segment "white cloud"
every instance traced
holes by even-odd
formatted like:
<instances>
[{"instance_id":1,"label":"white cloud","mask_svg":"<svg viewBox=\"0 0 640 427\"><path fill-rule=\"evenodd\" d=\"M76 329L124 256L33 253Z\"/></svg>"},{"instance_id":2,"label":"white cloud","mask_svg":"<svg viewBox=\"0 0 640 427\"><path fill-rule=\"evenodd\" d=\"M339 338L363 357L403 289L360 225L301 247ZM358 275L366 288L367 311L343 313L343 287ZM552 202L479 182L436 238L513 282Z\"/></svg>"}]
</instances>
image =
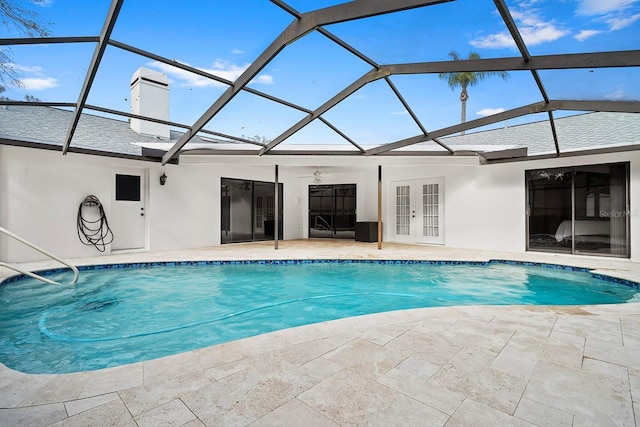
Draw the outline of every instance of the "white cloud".
<instances>
[{"instance_id":1,"label":"white cloud","mask_svg":"<svg viewBox=\"0 0 640 427\"><path fill-rule=\"evenodd\" d=\"M550 23L542 23L533 27L526 27L520 30L522 37L526 44L533 45L554 41L567 35L567 31L560 30Z\"/></svg>"},{"instance_id":2,"label":"white cloud","mask_svg":"<svg viewBox=\"0 0 640 427\"><path fill-rule=\"evenodd\" d=\"M542 22L537 13L535 9L530 9L525 6L520 2L517 7L522 8L523 12L518 9L511 10L512 17L522 25L527 26L533 26L537 25Z\"/></svg>"},{"instance_id":3,"label":"white cloud","mask_svg":"<svg viewBox=\"0 0 640 427\"><path fill-rule=\"evenodd\" d=\"M629 17L611 17L606 21L609 25L611 31L619 30L628 27L636 21L640 19L640 14L636 14Z\"/></svg>"},{"instance_id":4,"label":"white cloud","mask_svg":"<svg viewBox=\"0 0 640 427\"><path fill-rule=\"evenodd\" d=\"M574 38L581 42L585 40L598 34L602 33L602 31L596 30L582 30L579 34L575 35Z\"/></svg>"},{"instance_id":5,"label":"white cloud","mask_svg":"<svg viewBox=\"0 0 640 427\"><path fill-rule=\"evenodd\" d=\"M404 110L403 111L399 111L391 112L392 115L407 115L409 114L408 111Z\"/></svg>"},{"instance_id":6,"label":"white cloud","mask_svg":"<svg viewBox=\"0 0 640 427\"><path fill-rule=\"evenodd\" d=\"M590 17L597 21L602 22L608 25L610 31L620 30L629 26L640 19L640 13L633 13L638 11L638 4L640 0L576 0L578 4L576 11L576 15Z\"/></svg>"},{"instance_id":7,"label":"white cloud","mask_svg":"<svg viewBox=\"0 0 640 427\"><path fill-rule=\"evenodd\" d=\"M42 67L38 66L26 66L18 64L12 63L7 65L11 66L10 67L17 71L27 73L40 74L42 71Z\"/></svg>"},{"instance_id":8,"label":"white cloud","mask_svg":"<svg viewBox=\"0 0 640 427\"><path fill-rule=\"evenodd\" d=\"M181 69L168 64L156 61L149 64L149 65L158 69L177 81L182 87L227 87L222 83ZM229 81L234 81L248 68L248 64L242 65L237 65L225 60L217 59L210 68L200 67L194 67L207 73L220 77ZM273 83L272 77L268 75L260 75L252 82L267 84ZM190 66L190 64L183 62L179 63Z\"/></svg>"},{"instance_id":9,"label":"white cloud","mask_svg":"<svg viewBox=\"0 0 640 427\"><path fill-rule=\"evenodd\" d=\"M577 0L578 6L576 13L580 15L592 16L597 15L603 15L611 13L618 13L623 10L628 8L639 1L637 0Z\"/></svg>"},{"instance_id":10,"label":"white cloud","mask_svg":"<svg viewBox=\"0 0 640 427\"><path fill-rule=\"evenodd\" d=\"M570 34L568 30L563 28L553 20L543 18L536 6L539 0L519 0L511 10L511 14L517 25L524 42L529 46L552 42ZM637 5L640 4L640 0L573 0L576 4L576 15L589 17L596 21L607 25L609 31L619 30L627 27L640 20ZM495 49L516 47L509 32L505 31L478 38L471 41L471 45L478 48L490 48ZM605 31L587 29L577 33L574 38L579 41L583 41Z\"/></svg>"},{"instance_id":11,"label":"white cloud","mask_svg":"<svg viewBox=\"0 0 640 427\"><path fill-rule=\"evenodd\" d=\"M238 49L234 49L230 52L235 55L238 54L242 54L245 52L242 50Z\"/></svg>"},{"instance_id":12,"label":"white cloud","mask_svg":"<svg viewBox=\"0 0 640 427\"><path fill-rule=\"evenodd\" d=\"M41 90L48 89L60 86L58 80L52 77L47 77L43 75L43 68L39 66L30 66L12 63L8 63L4 65L20 73L30 75L32 76L20 79L23 89L30 90Z\"/></svg>"},{"instance_id":13,"label":"white cloud","mask_svg":"<svg viewBox=\"0 0 640 427\"><path fill-rule=\"evenodd\" d=\"M511 13L519 28L521 36L526 44L531 46L553 41L565 36L568 32L559 28L551 21L545 21L539 17L535 9L526 11L526 3L521 2L518 7L523 7L525 11L522 11L514 9ZM515 43L509 33L505 31L474 39L469 43L473 46L479 48L491 48L496 49L500 48L515 47Z\"/></svg>"},{"instance_id":14,"label":"white cloud","mask_svg":"<svg viewBox=\"0 0 640 427\"><path fill-rule=\"evenodd\" d=\"M168 75L172 81L178 81L181 86L190 87L222 86L226 86L223 83L208 79L162 62L153 62L148 65L155 68Z\"/></svg>"},{"instance_id":15,"label":"white cloud","mask_svg":"<svg viewBox=\"0 0 640 427\"><path fill-rule=\"evenodd\" d=\"M537 3L538 3L542 0L530 0L526 1L522 1L519 3L519 7L524 8L529 8L536 4Z\"/></svg>"},{"instance_id":16,"label":"white cloud","mask_svg":"<svg viewBox=\"0 0 640 427\"><path fill-rule=\"evenodd\" d=\"M513 39L509 33L504 32L502 33L492 34L488 36L484 37L477 38L471 41L470 44L475 47L480 48L485 48L496 49L510 47L515 47L516 45Z\"/></svg>"},{"instance_id":17,"label":"white cloud","mask_svg":"<svg viewBox=\"0 0 640 427\"><path fill-rule=\"evenodd\" d=\"M486 108L476 112L476 116L477 115L484 117L489 116L500 113L505 111L505 109L503 108L497 108L493 109L489 108Z\"/></svg>"},{"instance_id":18,"label":"white cloud","mask_svg":"<svg viewBox=\"0 0 640 427\"><path fill-rule=\"evenodd\" d=\"M22 84L24 89L29 90L41 90L53 88L59 86L58 81L54 78L24 78L20 80Z\"/></svg>"},{"instance_id":19,"label":"white cloud","mask_svg":"<svg viewBox=\"0 0 640 427\"><path fill-rule=\"evenodd\" d=\"M613 92L609 93L604 96L605 99L612 100L620 100L624 99L626 95L623 89L618 89Z\"/></svg>"},{"instance_id":20,"label":"white cloud","mask_svg":"<svg viewBox=\"0 0 640 427\"><path fill-rule=\"evenodd\" d=\"M269 75L258 75L253 81L252 79L252 83L271 84L273 84L274 83L273 78L273 76Z\"/></svg>"}]
</instances>

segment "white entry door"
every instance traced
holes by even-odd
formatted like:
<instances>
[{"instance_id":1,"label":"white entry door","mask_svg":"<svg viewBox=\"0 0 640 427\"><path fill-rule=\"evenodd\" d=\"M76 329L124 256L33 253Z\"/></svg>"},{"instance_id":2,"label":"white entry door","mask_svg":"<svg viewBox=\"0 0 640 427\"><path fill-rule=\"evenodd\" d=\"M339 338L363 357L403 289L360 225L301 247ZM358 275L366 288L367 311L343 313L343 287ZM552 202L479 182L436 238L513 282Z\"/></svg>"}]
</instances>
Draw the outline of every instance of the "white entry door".
<instances>
[{"instance_id":1,"label":"white entry door","mask_svg":"<svg viewBox=\"0 0 640 427\"><path fill-rule=\"evenodd\" d=\"M114 197L112 201L111 218L108 218L109 225L113 233L114 238L111 246L112 250L139 249L145 247L146 233L145 190L145 171L133 169L121 169L114 175Z\"/></svg>"},{"instance_id":2,"label":"white entry door","mask_svg":"<svg viewBox=\"0 0 640 427\"><path fill-rule=\"evenodd\" d=\"M439 178L391 182L392 211L390 216L392 220L392 240L399 242L439 244L444 244L444 178Z\"/></svg>"}]
</instances>

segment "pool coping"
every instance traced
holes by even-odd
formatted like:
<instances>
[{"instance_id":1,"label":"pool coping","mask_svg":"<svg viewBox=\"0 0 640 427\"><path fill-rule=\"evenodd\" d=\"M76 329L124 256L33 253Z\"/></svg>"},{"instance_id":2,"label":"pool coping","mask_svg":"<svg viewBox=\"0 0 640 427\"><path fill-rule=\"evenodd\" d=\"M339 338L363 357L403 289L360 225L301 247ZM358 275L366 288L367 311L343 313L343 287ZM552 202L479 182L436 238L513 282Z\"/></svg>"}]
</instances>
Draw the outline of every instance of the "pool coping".
<instances>
[{"instance_id":1,"label":"pool coping","mask_svg":"<svg viewBox=\"0 0 640 427\"><path fill-rule=\"evenodd\" d=\"M120 263L119 262L100 264L89 264L76 266L79 271L94 271L118 269L133 269L165 266L169 267L188 266L206 266L211 265L215 266L232 265L274 265L319 264L335 263L340 264L369 264L402 265L422 264L427 265L483 265L500 264L538 267L589 273L596 279L623 285L638 289L640 288L640 281L631 280L611 274L600 273L600 269L584 267L566 264L506 259L490 259L485 261L473 260L435 260L413 259L355 259L333 258L309 259L299 258L301 259L235 260L151 261ZM68 271L66 267L33 270L35 273L44 277ZM0 281L0 286L20 281L28 278L29 276L17 273Z\"/></svg>"}]
</instances>

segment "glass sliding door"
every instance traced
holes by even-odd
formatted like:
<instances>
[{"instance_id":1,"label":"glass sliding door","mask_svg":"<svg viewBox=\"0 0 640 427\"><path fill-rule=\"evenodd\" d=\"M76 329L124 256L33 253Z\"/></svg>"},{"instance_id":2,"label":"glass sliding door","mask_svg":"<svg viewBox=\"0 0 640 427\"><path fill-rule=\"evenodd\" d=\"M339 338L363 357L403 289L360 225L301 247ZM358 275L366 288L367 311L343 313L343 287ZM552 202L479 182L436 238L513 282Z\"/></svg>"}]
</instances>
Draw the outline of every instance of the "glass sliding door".
<instances>
[{"instance_id":1,"label":"glass sliding door","mask_svg":"<svg viewBox=\"0 0 640 427\"><path fill-rule=\"evenodd\" d=\"M571 228L572 220L572 171L568 168L559 169L526 171L526 178L528 189L528 248L534 250L548 250L556 252L572 252Z\"/></svg>"},{"instance_id":2,"label":"glass sliding door","mask_svg":"<svg viewBox=\"0 0 640 427\"><path fill-rule=\"evenodd\" d=\"M252 210L251 210L253 191L253 187L251 181L247 181L227 179L223 178L221 188L221 218L223 219L221 227L221 243L240 242L253 241L252 218Z\"/></svg>"},{"instance_id":3,"label":"glass sliding door","mask_svg":"<svg viewBox=\"0 0 640 427\"><path fill-rule=\"evenodd\" d=\"M575 252L618 255L625 256L627 252L627 214L626 165L622 164L610 165L588 166L576 168L575 173Z\"/></svg>"},{"instance_id":4,"label":"glass sliding door","mask_svg":"<svg viewBox=\"0 0 640 427\"><path fill-rule=\"evenodd\" d=\"M583 254L605 255L629 257L629 223L628 219L629 199L628 195L629 181L629 163L620 163L526 171L528 203L528 249Z\"/></svg>"},{"instance_id":5,"label":"glass sliding door","mask_svg":"<svg viewBox=\"0 0 640 427\"><path fill-rule=\"evenodd\" d=\"M314 185L309 187L309 238L334 238L355 239L356 205L356 184L340 184L338 185Z\"/></svg>"},{"instance_id":6,"label":"glass sliding door","mask_svg":"<svg viewBox=\"0 0 640 427\"><path fill-rule=\"evenodd\" d=\"M324 185L309 186L309 238L316 238L325 237L332 238L334 228L333 221L333 187Z\"/></svg>"},{"instance_id":7,"label":"glass sliding door","mask_svg":"<svg viewBox=\"0 0 640 427\"><path fill-rule=\"evenodd\" d=\"M275 210L274 183L254 182L254 203L253 207L254 217L254 240L270 240L274 239L275 221ZM279 239L282 239L282 203L283 199L280 195L279 200L280 207L279 210ZM282 184L280 184L280 194L282 194Z\"/></svg>"},{"instance_id":8,"label":"glass sliding door","mask_svg":"<svg viewBox=\"0 0 640 427\"><path fill-rule=\"evenodd\" d=\"M350 185L339 185L335 186L334 219L334 237L346 239L355 239L356 207L356 184Z\"/></svg>"},{"instance_id":9,"label":"glass sliding door","mask_svg":"<svg viewBox=\"0 0 640 427\"><path fill-rule=\"evenodd\" d=\"M221 183L221 243L233 243L266 240L273 240L275 227L274 183L222 178ZM283 200L282 196L283 186L279 184L280 195L279 200L279 239L282 239L282 216Z\"/></svg>"}]
</instances>

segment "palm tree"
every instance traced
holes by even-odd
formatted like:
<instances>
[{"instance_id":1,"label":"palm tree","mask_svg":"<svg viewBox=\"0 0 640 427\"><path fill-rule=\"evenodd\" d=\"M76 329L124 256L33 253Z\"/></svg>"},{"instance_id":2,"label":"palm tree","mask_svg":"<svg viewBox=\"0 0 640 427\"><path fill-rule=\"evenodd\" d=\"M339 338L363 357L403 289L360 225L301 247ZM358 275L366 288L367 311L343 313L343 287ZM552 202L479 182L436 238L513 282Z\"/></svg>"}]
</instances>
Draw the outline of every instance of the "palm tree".
<instances>
[{"instance_id":1,"label":"palm tree","mask_svg":"<svg viewBox=\"0 0 640 427\"><path fill-rule=\"evenodd\" d=\"M441 80L446 80L450 88L454 91L457 87L461 87L460 102L461 100L461 121L463 124L466 120L466 103L469 98L467 87L472 86L489 77L498 76L505 80L508 78L508 73L504 71L481 72L467 71L465 72L454 72L438 73ZM454 50L448 54L455 62L462 59ZM466 60L475 60L480 59L479 53L471 52ZM465 134L463 130L461 134Z\"/></svg>"}]
</instances>

